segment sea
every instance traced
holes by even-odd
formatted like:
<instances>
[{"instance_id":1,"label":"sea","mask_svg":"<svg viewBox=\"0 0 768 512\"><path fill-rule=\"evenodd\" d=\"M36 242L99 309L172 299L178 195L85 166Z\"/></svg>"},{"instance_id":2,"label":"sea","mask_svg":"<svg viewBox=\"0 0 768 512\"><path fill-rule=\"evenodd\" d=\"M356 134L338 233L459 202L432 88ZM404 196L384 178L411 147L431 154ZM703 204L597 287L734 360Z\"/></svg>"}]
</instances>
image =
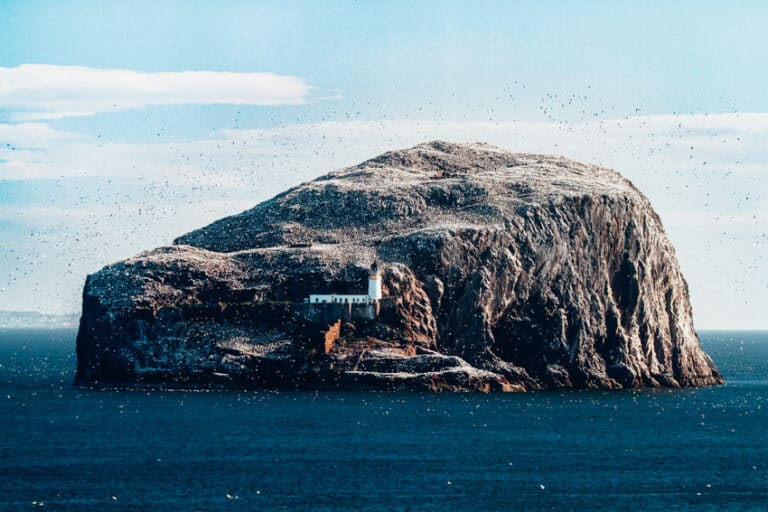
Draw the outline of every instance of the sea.
<instances>
[{"instance_id":1,"label":"sea","mask_svg":"<svg viewBox=\"0 0 768 512\"><path fill-rule=\"evenodd\" d=\"M700 339L729 383L725 386L687 390L593 391L552 391L515 394L221 391L94 391L73 387L76 331L72 329L0 329L0 510L224 511L229 510L370 511L507 511L523 510L614 511L768 511L768 332L703 332Z\"/></svg>"}]
</instances>

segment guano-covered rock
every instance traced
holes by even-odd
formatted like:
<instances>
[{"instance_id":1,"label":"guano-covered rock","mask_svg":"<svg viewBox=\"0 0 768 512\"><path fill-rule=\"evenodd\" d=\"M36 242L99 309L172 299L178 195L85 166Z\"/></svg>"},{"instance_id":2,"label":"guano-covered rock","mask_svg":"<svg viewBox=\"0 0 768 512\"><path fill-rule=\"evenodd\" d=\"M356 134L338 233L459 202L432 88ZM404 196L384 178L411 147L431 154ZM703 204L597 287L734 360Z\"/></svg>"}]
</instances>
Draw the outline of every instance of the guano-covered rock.
<instances>
[{"instance_id":1,"label":"guano-covered rock","mask_svg":"<svg viewBox=\"0 0 768 512\"><path fill-rule=\"evenodd\" d=\"M78 342L78 384L97 386L117 385L440 390L518 390L548 388L686 387L720 384L724 381L701 347L693 325L687 286L678 266L674 250L647 198L617 172L552 156L511 153L489 145L430 142L406 150L390 152L356 166L334 172L291 189L240 214L220 220L177 239L173 244L106 267L86 280ZM363 293L371 264L379 262L385 299L375 320L344 319L339 338L320 346L308 341L327 332L306 321L304 300L312 293Z\"/></svg>"}]
</instances>

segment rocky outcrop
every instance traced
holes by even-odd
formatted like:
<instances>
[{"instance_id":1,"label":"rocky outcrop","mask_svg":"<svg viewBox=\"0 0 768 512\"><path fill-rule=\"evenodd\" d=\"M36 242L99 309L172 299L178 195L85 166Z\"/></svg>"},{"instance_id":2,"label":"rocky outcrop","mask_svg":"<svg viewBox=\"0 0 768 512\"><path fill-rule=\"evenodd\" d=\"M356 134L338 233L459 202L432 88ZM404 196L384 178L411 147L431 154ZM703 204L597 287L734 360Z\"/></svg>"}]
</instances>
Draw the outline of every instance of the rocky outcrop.
<instances>
[{"instance_id":1,"label":"rocky outcrop","mask_svg":"<svg viewBox=\"0 0 768 512\"><path fill-rule=\"evenodd\" d=\"M455 390L517 390L547 388L683 387L719 384L724 381L701 348L693 324L687 286L676 261L675 252L647 198L615 171L551 156L510 153L488 145L433 142L390 153L304 183L250 209L178 238L172 247L160 248L105 268L87 278L78 343L78 383L92 385L144 385ZM375 260L383 270L383 287L388 303L375 322L351 322L328 354L306 349L291 305L314 293L364 293L368 270Z\"/></svg>"}]
</instances>

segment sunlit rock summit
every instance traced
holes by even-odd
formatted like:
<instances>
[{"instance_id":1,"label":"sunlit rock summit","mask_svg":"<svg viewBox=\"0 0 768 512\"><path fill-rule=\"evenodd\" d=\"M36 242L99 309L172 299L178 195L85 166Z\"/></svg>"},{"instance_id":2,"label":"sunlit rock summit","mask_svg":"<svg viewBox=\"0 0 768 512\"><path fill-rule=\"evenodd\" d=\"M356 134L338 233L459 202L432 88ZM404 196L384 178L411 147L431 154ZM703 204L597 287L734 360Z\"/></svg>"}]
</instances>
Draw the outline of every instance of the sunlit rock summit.
<instances>
[{"instance_id":1,"label":"sunlit rock summit","mask_svg":"<svg viewBox=\"0 0 768 512\"><path fill-rule=\"evenodd\" d=\"M518 390L548 388L684 387L720 384L724 381L701 347L693 325L687 287L661 223L646 197L615 171L552 156L512 153L489 145L434 142L384 154L359 165L331 173L291 189L240 214L220 220L177 239L173 244L106 267L86 279L79 335L77 384L99 386L132 385L152 386L456 390Z\"/></svg>"}]
</instances>

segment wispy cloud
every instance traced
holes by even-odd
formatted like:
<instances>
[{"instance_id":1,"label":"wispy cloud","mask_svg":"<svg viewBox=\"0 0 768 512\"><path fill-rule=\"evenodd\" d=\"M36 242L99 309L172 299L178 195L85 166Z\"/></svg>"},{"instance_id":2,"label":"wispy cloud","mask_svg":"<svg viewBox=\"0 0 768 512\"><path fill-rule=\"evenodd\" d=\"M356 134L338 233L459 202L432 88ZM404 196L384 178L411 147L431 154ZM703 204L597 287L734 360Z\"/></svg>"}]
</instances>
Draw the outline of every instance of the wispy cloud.
<instances>
[{"instance_id":1,"label":"wispy cloud","mask_svg":"<svg viewBox=\"0 0 768 512\"><path fill-rule=\"evenodd\" d=\"M340 167L351 165L385 151L435 139L489 142L514 151L558 154L615 168L634 181L662 209L677 210L691 206L682 203L679 194L689 189L697 201L707 192L713 193L712 202L727 202L731 198L722 196L724 178L739 174L738 184L744 189L733 194L751 191L752 201L768 176L764 163L768 157L764 142L768 134L768 113L671 116L640 116L628 119L595 121L586 123L513 122L379 121L355 121L303 124L261 129L224 130L214 138L181 142L137 143L104 142L86 136L53 129L44 123L0 125L0 181L85 176L153 177L206 187L216 186L248 189L256 181L263 193L276 193L285 187Z\"/></svg>"},{"instance_id":2,"label":"wispy cloud","mask_svg":"<svg viewBox=\"0 0 768 512\"><path fill-rule=\"evenodd\" d=\"M71 141L80 137L74 133L56 130L44 123L34 123L4 124L0 123L0 143L2 143L1 151L14 151L20 149L50 148L52 144L59 143L65 141Z\"/></svg>"},{"instance_id":3,"label":"wispy cloud","mask_svg":"<svg viewBox=\"0 0 768 512\"><path fill-rule=\"evenodd\" d=\"M0 107L11 111L14 121L25 121L89 115L96 113L133 109L152 105L207 104L260 105L298 105L306 102L313 88L304 80L297 77L267 73L195 71L149 73L123 69L100 69L76 66L62 66L42 64L26 64L16 67L0 67Z\"/></svg>"}]
</instances>

